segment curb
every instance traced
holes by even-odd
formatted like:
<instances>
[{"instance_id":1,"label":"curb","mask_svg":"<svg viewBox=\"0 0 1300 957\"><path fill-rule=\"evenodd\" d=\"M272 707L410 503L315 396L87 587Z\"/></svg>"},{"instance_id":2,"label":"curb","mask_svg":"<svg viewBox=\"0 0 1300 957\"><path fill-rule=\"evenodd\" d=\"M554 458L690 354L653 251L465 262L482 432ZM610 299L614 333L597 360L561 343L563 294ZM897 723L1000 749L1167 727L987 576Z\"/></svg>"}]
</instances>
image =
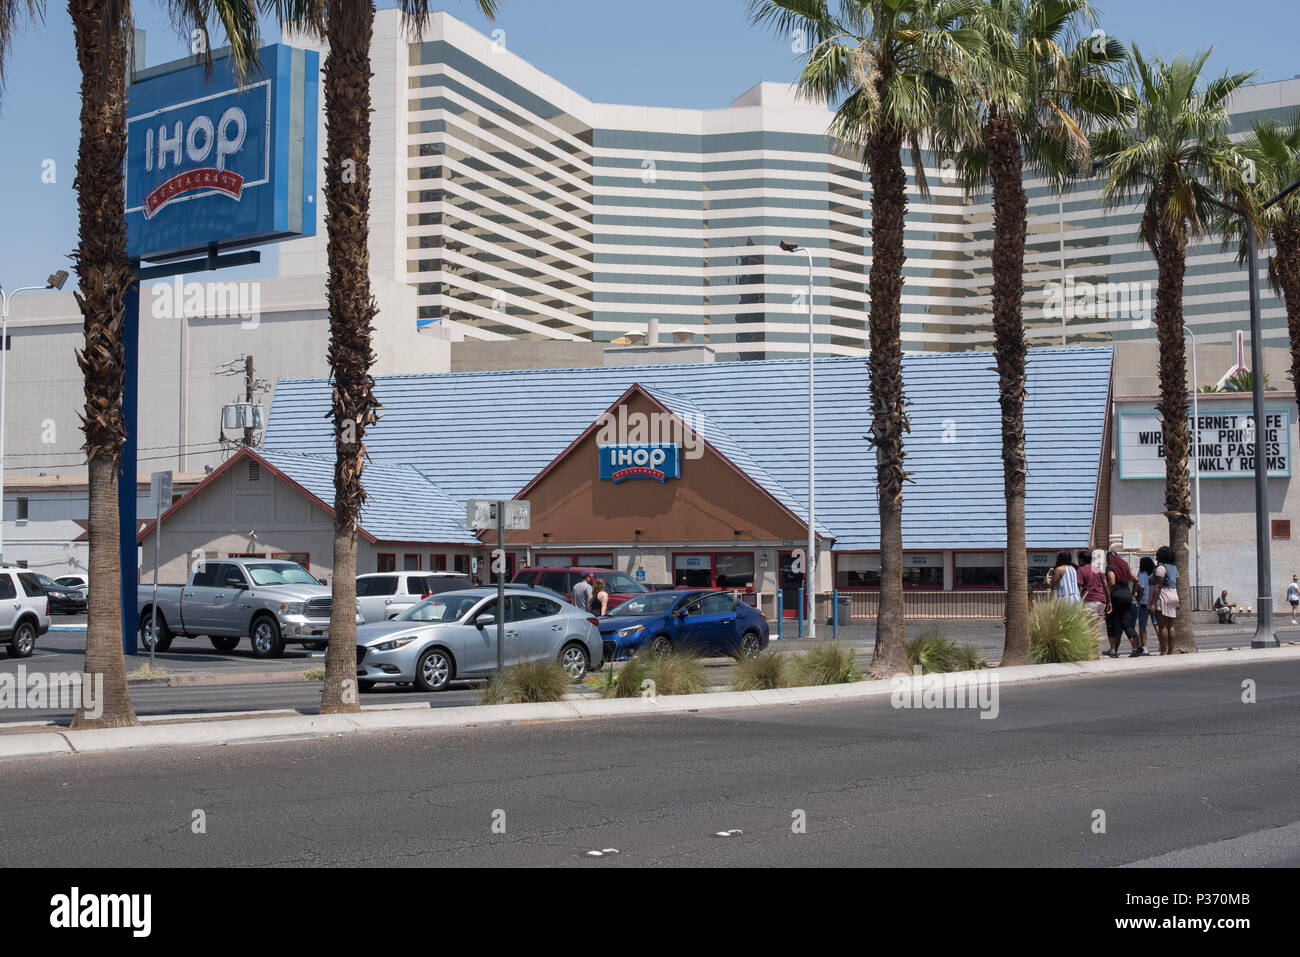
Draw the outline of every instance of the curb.
<instances>
[{"instance_id":1,"label":"curb","mask_svg":"<svg viewBox=\"0 0 1300 957\"><path fill-rule=\"evenodd\" d=\"M303 715L149 724L127 728L74 731L66 730L0 735L0 759L47 755L281 741L370 733L636 715L683 713L824 701L872 698L916 691L939 678L947 685L970 685L992 677L998 685L1061 678L1122 675L1281 660L1300 660L1300 646L1236 651L1212 651L1167 658L1159 657L1020 666L944 675L905 676L846 684L744 692L716 691L692 695L618 699L578 698L540 704L473 705L443 708L370 710L344 715Z\"/></svg>"}]
</instances>

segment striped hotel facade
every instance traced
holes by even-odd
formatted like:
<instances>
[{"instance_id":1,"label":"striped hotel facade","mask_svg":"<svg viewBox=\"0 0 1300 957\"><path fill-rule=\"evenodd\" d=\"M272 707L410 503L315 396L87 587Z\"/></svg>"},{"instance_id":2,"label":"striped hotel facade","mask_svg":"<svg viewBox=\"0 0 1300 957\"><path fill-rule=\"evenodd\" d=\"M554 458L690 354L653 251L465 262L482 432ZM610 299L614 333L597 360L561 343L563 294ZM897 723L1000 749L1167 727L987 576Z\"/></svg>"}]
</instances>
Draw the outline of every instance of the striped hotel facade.
<instances>
[{"instance_id":1,"label":"striped hotel facade","mask_svg":"<svg viewBox=\"0 0 1300 957\"><path fill-rule=\"evenodd\" d=\"M817 352L826 356L860 354L867 348L867 275L870 265L870 188L860 157L826 139L830 111L799 99L785 83L760 83L725 108L705 110L610 105L590 101L510 52L506 36L487 37L443 12L434 15L419 42L406 37L397 11L378 11L373 49L371 271L417 287L417 316L380 316L380 322L410 322L448 338L611 341L660 319L661 329L716 350L719 359L762 359L807 354L806 258L775 247L786 238L814 251ZM1138 211L1101 209L1098 182L1082 182L1061 196L1047 182L1027 177L1029 230L1025 271L1025 321L1035 346L1147 339L1156 276L1154 260L1136 238ZM902 337L909 352L990 348L992 213L988 194L969 199L947 177L938 156L924 156L930 196L923 196L910 173ZM1188 325L1207 341L1224 340L1245 324L1248 292L1234 254L1210 238L1189 246L1184 302ZM1300 79L1251 86L1233 101L1235 130L1264 114L1286 119L1300 102ZM279 252L282 275L325 272L325 230L321 222L317 237L286 243ZM1286 317L1261 272L1266 337L1281 342Z\"/></svg>"}]
</instances>

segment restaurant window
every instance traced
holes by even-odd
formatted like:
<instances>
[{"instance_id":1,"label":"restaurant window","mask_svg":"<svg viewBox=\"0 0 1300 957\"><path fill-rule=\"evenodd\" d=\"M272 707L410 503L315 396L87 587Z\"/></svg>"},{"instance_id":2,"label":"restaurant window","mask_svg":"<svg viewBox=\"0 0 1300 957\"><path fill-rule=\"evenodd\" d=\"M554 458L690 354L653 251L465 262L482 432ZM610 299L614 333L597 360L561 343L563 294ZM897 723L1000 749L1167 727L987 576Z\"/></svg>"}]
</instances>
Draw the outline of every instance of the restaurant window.
<instances>
[{"instance_id":1,"label":"restaurant window","mask_svg":"<svg viewBox=\"0 0 1300 957\"><path fill-rule=\"evenodd\" d=\"M673 565L674 572L673 583L675 587L712 587L713 576L712 555L704 552L704 554L674 554Z\"/></svg>"},{"instance_id":2,"label":"restaurant window","mask_svg":"<svg viewBox=\"0 0 1300 957\"><path fill-rule=\"evenodd\" d=\"M444 554L430 554L429 559L430 564L429 567L431 571L444 572L447 570L447 556Z\"/></svg>"},{"instance_id":3,"label":"restaurant window","mask_svg":"<svg viewBox=\"0 0 1300 957\"><path fill-rule=\"evenodd\" d=\"M1291 524L1290 520L1280 519L1275 519L1271 521L1271 537L1276 540L1289 540L1291 537Z\"/></svg>"},{"instance_id":4,"label":"restaurant window","mask_svg":"<svg viewBox=\"0 0 1300 957\"><path fill-rule=\"evenodd\" d=\"M279 553L271 553L270 556L273 559L293 562L300 565L305 569L310 570L310 557L309 553L301 553L281 552Z\"/></svg>"},{"instance_id":5,"label":"restaurant window","mask_svg":"<svg viewBox=\"0 0 1300 957\"><path fill-rule=\"evenodd\" d=\"M1030 587L1045 587L1047 574L1055 567L1057 551L1030 551L1028 555L1028 578Z\"/></svg>"},{"instance_id":6,"label":"restaurant window","mask_svg":"<svg viewBox=\"0 0 1300 957\"><path fill-rule=\"evenodd\" d=\"M878 588L880 581L880 554L847 553L835 555L836 587L844 589L871 588Z\"/></svg>"},{"instance_id":7,"label":"restaurant window","mask_svg":"<svg viewBox=\"0 0 1300 957\"><path fill-rule=\"evenodd\" d=\"M958 552L954 554L955 588L1005 588L1005 577L1001 552Z\"/></svg>"},{"instance_id":8,"label":"restaurant window","mask_svg":"<svg viewBox=\"0 0 1300 957\"><path fill-rule=\"evenodd\" d=\"M392 553L379 553L377 556L377 572L392 572L396 571L396 555Z\"/></svg>"},{"instance_id":9,"label":"restaurant window","mask_svg":"<svg viewBox=\"0 0 1300 957\"><path fill-rule=\"evenodd\" d=\"M422 570L422 556L417 553L406 553L403 557L403 571L417 571Z\"/></svg>"},{"instance_id":10,"label":"restaurant window","mask_svg":"<svg viewBox=\"0 0 1300 957\"><path fill-rule=\"evenodd\" d=\"M944 585L944 561L942 552L904 552L902 558L902 580L904 588L929 589L942 589Z\"/></svg>"},{"instance_id":11,"label":"restaurant window","mask_svg":"<svg viewBox=\"0 0 1300 957\"><path fill-rule=\"evenodd\" d=\"M556 553L552 552L538 555L536 565L540 567L556 568L577 567L614 568L614 557L612 553Z\"/></svg>"},{"instance_id":12,"label":"restaurant window","mask_svg":"<svg viewBox=\"0 0 1300 957\"><path fill-rule=\"evenodd\" d=\"M454 570L455 572L467 575L471 574L471 562L469 554L458 554L454 556Z\"/></svg>"},{"instance_id":13,"label":"restaurant window","mask_svg":"<svg viewBox=\"0 0 1300 957\"><path fill-rule=\"evenodd\" d=\"M753 552L743 553L717 553L714 559L714 586L719 588L753 590L755 581L755 561Z\"/></svg>"}]
</instances>

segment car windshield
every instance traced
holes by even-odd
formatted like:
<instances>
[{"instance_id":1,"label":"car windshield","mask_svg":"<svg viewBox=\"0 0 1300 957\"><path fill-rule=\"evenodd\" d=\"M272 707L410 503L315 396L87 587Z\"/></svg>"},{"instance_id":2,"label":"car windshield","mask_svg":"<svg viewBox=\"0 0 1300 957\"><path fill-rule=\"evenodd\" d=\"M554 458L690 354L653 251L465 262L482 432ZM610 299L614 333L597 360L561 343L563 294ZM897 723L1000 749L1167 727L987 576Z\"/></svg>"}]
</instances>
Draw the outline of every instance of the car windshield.
<instances>
[{"instance_id":1,"label":"car windshield","mask_svg":"<svg viewBox=\"0 0 1300 957\"><path fill-rule=\"evenodd\" d=\"M72 587L79 586L83 583L80 579L73 577L63 577L55 580L56 584Z\"/></svg>"},{"instance_id":2,"label":"car windshield","mask_svg":"<svg viewBox=\"0 0 1300 957\"><path fill-rule=\"evenodd\" d=\"M255 585L264 586L299 584L319 585L318 581L305 569L300 565L288 563L282 564L258 564L244 566Z\"/></svg>"},{"instance_id":3,"label":"car windshield","mask_svg":"<svg viewBox=\"0 0 1300 957\"><path fill-rule=\"evenodd\" d=\"M671 592L656 592L631 598L610 611L607 616L614 617L621 617L666 614L680 598L678 594Z\"/></svg>"},{"instance_id":4,"label":"car windshield","mask_svg":"<svg viewBox=\"0 0 1300 957\"><path fill-rule=\"evenodd\" d=\"M481 596L451 593L445 593L422 601L396 616L395 621L429 622L446 621L457 621L463 617L481 600Z\"/></svg>"},{"instance_id":5,"label":"car windshield","mask_svg":"<svg viewBox=\"0 0 1300 957\"><path fill-rule=\"evenodd\" d=\"M32 573L43 586L54 586L56 583L46 576L40 573Z\"/></svg>"}]
</instances>

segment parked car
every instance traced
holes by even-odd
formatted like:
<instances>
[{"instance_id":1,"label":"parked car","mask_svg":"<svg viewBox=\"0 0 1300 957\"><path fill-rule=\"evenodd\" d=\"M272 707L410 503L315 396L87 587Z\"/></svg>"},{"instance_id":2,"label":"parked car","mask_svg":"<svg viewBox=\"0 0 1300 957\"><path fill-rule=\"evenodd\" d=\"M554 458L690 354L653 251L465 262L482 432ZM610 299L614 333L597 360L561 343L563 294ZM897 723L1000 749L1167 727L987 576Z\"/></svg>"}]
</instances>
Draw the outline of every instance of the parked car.
<instances>
[{"instance_id":1,"label":"parked car","mask_svg":"<svg viewBox=\"0 0 1300 957\"><path fill-rule=\"evenodd\" d=\"M55 583L62 586L76 589L80 591L84 597L88 595L88 580L85 576L79 575L68 575L59 577L54 579Z\"/></svg>"},{"instance_id":2,"label":"parked car","mask_svg":"<svg viewBox=\"0 0 1300 957\"><path fill-rule=\"evenodd\" d=\"M33 652L37 638L46 634L50 626L49 607L50 599L34 574L23 569L0 565L0 641L7 641L9 656L16 658L28 658Z\"/></svg>"},{"instance_id":3,"label":"parked car","mask_svg":"<svg viewBox=\"0 0 1300 957\"><path fill-rule=\"evenodd\" d=\"M174 637L208 636L215 649L230 652L242 637L249 637L254 658L280 658L288 641L312 646L327 641L332 601L330 591L298 563L270 559L230 558L195 562L186 585L159 585L157 589L157 638L155 646L152 619L154 585L140 585L138 591L141 642L147 650L166 651ZM365 622L359 612L356 617L358 625Z\"/></svg>"},{"instance_id":4,"label":"parked car","mask_svg":"<svg viewBox=\"0 0 1300 957\"><path fill-rule=\"evenodd\" d=\"M357 577L358 609L367 622L371 623L389 620L433 594L473 586L467 574L452 572L424 572L404 571L364 574Z\"/></svg>"},{"instance_id":5,"label":"parked car","mask_svg":"<svg viewBox=\"0 0 1300 957\"><path fill-rule=\"evenodd\" d=\"M599 622L605 659L622 660L644 649L649 654L660 655L676 648L703 656L716 655L751 658L760 654L769 643L769 628L766 619L758 609L736 598L731 592L710 590L676 590L652 592L632 598L613 609Z\"/></svg>"},{"instance_id":6,"label":"parked car","mask_svg":"<svg viewBox=\"0 0 1300 957\"><path fill-rule=\"evenodd\" d=\"M38 572L31 572L40 583L50 601L50 613L81 614L86 613L86 595L79 589L58 584L47 576Z\"/></svg>"},{"instance_id":7,"label":"parked car","mask_svg":"<svg viewBox=\"0 0 1300 957\"><path fill-rule=\"evenodd\" d=\"M634 596L647 593L649 589L629 575L610 568L574 566L561 568L545 567L528 567L518 570L512 579L512 584L540 585L565 596L566 601L573 602L573 586L589 573L605 580L609 597L607 611Z\"/></svg>"},{"instance_id":8,"label":"parked car","mask_svg":"<svg viewBox=\"0 0 1300 957\"><path fill-rule=\"evenodd\" d=\"M497 669L497 588L484 586L441 593L424 600L389 621L364 625L358 631L357 667L358 687L363 691L371 690L377 682L410 682L423 691L442 691L455 679L485 677ZM581 680L590 668L602 664L602 646L597 618L570 604L530 589L508 585L505 591L505 665L557 658L574 681Z\"/></svg>"}]
</instances>

